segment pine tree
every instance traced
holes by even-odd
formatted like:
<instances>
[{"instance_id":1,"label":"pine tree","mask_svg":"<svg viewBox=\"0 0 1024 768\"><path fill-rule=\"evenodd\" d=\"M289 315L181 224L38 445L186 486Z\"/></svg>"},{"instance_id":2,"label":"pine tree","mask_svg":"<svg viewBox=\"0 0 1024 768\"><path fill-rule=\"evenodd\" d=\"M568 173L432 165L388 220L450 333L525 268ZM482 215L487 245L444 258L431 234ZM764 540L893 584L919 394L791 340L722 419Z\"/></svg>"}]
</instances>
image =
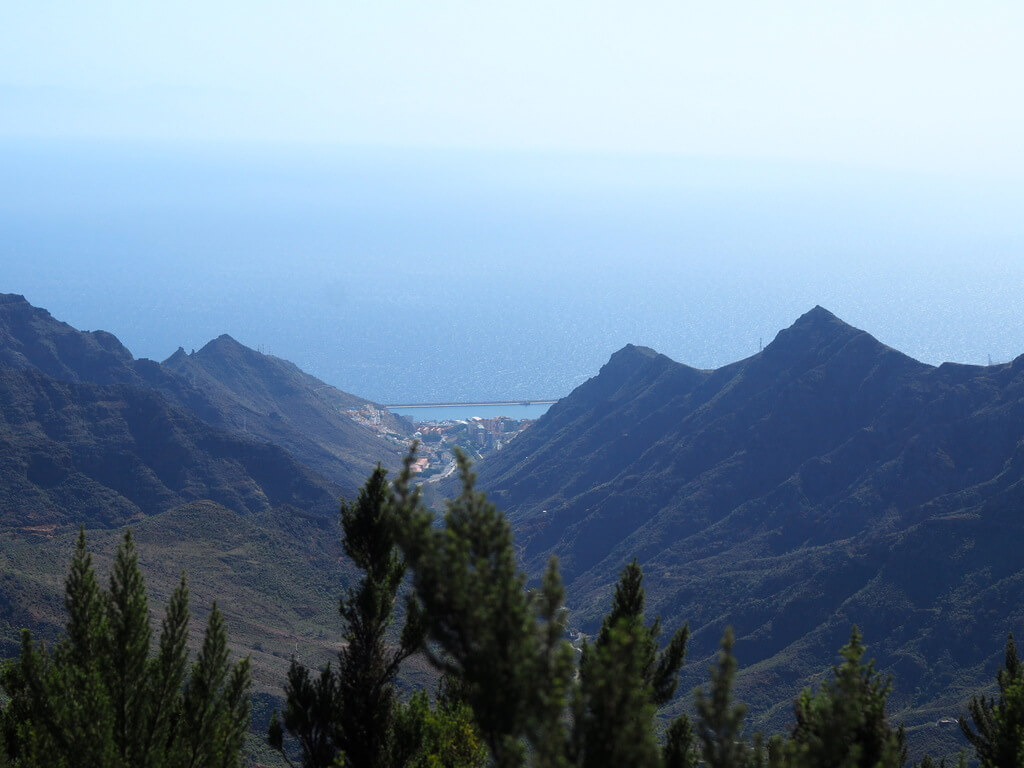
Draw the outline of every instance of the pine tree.
<instances>
[{"instance_id":1,"label":"pine tree","mask_svg":"<svg viewBox=\"0 0 1024 768\"><path fill-rule=\"evenodd\" d=\"M270 723L268 741L271 747L279 752L289 762L284 744L285 730L298 741L303 768L326 768L332 764L337 754L341 736L339 731L342 720L341 702L336 671L329 664L322 668L317 679L313 680L308 669L292 658L284 690L286 705L282 718L275 712Z\"/></svg>"},{"instance_id":2,"label":"pine tree","mask_svg":"<svg viewBox=\"0 0 1024 768\"><path fill-rule=\"evenodd\" d=\"M385 635L392 623L397 592L406 572L406 565L396 547L393 495L384 469L378 466L360 492L355 504L343 503L341 511L345 552L365 574L358 588L350 591L340 605L340 613L346 625L345 645L339 655L338 687L343 715L341 723L339 746L348 764L357 768L382 768L403 763L401 756L392 755L390 740L396 697L394 684L401 662L421 648L424 631L415 615L406 622L397 648L388 648Z\"/></svg>"},{"instance_id":3,"label":"pine tree","mask_svg":"<svg viewBox=\"0 0 1024 768\"><path fill-rule=\"evenodd\" d=\"M732 651L734 640L732 627L727 627L723 635L717 665L711 668L711 686L709 694L698 688L696 695L697 725L696 729L703 759L708 768L746 768L751 756L751 750L744 737L744 721L746 706L732 701L732 688L737 669L737 663Z\"/></svg>"},{"instance_id":4,"label":"pine tree","mask_svg":"<svg viewBox=\"0 0 1024 768\"><path fill-rule=\"evenodd\" d=\"M327 665L314 683L309 672L293 661L285 690L286 704L282 719L274 718L268 737L271 746L285 755L284 730L298 740L305 768L327 768L339 753L344 755L345 764L359 768L399 768L412 757L393 736L396 705L395 681L401 662L422 648L424 629L415 613L407 619L397 648L388 646L387 633L393 621L396 597L407 568L395 544L395 500L384 469L378 466L362 487L355 503L341 502L344 551L364 574L357 588L349 589L338 607L344 623L344 645L339 655L337 672Z\"/></svg>"},{"instance_id":5,"label":"pine tree","mask_svg":"<svg viewBox=\"0 0 1024 768\"><path fill-rule=\"evenodd\" d=\"M13 737L7 740L7 751L16 764L27 766L47 765L98 768L117 764L113 733L113 710L102 680L105 667L106 608L104 595L95 576L83 529L79 535L65 587L65 607L68 613L67 635L51 653L43 646L36 644L27 630L22 632L21 657L6 668L1 683L12 700L5 717Z\"/></svg>"},{"instance_id":6,"label":"pine tree","mask_svg":"<svg viewBox=\"0 0 1024 768\"><path fill-rule=\"evenodd\" d=\"M556 557L552 555L544 575L541 588L536 596L540 660L538 675L545 683L538 691L538 701L529 739L533 748L533 765L537 768L564 768L569 765L569 737L564 722L564 715L569 702L569 692L574 683L575 661L573 649L565 640L568 612L564 605L565 595Z\"/></svg>"},{"instance_id":7,"label":"pine tree","mask_svg":"<svg viewBox=\"0 0 1024 768\"><path fill-rule=\"evenodd\" d=\"M967 708L972 723L961 717L959 723L966 738L971 742L982 768L1000 768L1024 765L1024 666L1018 657L1012 633L1007 640L1003 667L997 672L998 700L988 697L973 697Z\"/></svg>"},{"instance_id":8,"label":"pine tree","mask_svg":"<svg viewBox=\"0 0 1024 768\"><path fill-rule=\"evenodd\" d=\"M109 692L113 718L113 739L120 761L127 765L137 765L145 740L145 732L149 724L145 713L151 692L150 686L138 683L147 679L151 632L147 597L131 532L127 532L117 553L111 574L107 608L106 657L113 662L104 669L106 688Z\"/></svg>"},{"instance_id":9,"label":"pine tree","mask_svg":"<svg viewBox=\"0 0 1024 768\"><path fill-rule=\"evenodd\" d=\"M525 591L525 575L518 569L510 527L504 516L474 488L474 478L465 455L457 457L463 484L461 494L449 503L442 528L435 527L433 515L420 504L418 494L410 489L408 468L396 485L402 520L400 543L412 570L415 598L410 610L424 618L428 632L427 656L437 668L458 679L480 732L498 768L514 768L524 763L528 741L534 745L539 757L552 766L561 764L560 745L569 742L561 714L555 714L568 699L567 641L560 637L564 631L561 588L550 568L541 594Z\"/></svg>"},{"instance_id":10,"label":"pine tree","mask_svg":"<svg viewBox=\"0 0 1024 768\"><path fill-rule=\"evenodd\" d=\"M179 693L184 684L188 659L187 641L190 616L188 586L183 574L172 595L162 622L157 654L149 662L145 708L148 727L144 733L136 765L170 766L175 764L174 745L179 744L178 730L181 717L181 697Z\"/></svg>"},{"instance_id":11,"label":"pine tree","mask_svg":"<svg viewBox=\"0 0 1024 768\"><path fill-rule=\"evenodd\" d=\"M886 712L886 701L893 681L884 679L875 671L873 662L863 662L864 649L857 627L852 627L850 642L839 651L844 661L833 669L833 679L823 683L816 694L804 689L795 705L796 722L791 734L790 751L791 763L796 768L897 768L906 762L903 727L894 728L889 724Z\"/></svg>"},{"instance_id":12,"label":"pine tree","mask_svg":"<svg viewBox=\"0 0 1024 768\"><path fill-rule=\"evenodd\" d=\"M696 745L696 736L689 718L684 714L672 721L667 729L665 741L662 752L662 764L664 768L697 768L700 760L700 753Z\"/></svg>"},{"instance_id":13,"label":"pine tree","mask_svg":"<svg viewBox=\"0 0 1024 768\"><path fill-rule=\"evenodd\" d=\"M228 665L227 635L222 616L214 602L210 615L202 647L184 688L182 710L181 735L186 766L216 766L220 768L234 768L241 765L241 749L249 718L249 659L245 658L232 669Z\"/></svg>"},{"instance_id":14,"label":"pine tree","mask_svg":"<svg viewBox=\"0 0 1024 768\"><path fill-rule=\"evenodd\" d=\"M579 734L575 742L579 751L578 762L586 768L622 765L653 766L660 761L660 751L655 739L654 718L656 708L670 701L678 682L678 672L684 658L689 629L685 626L675 634L663 653L657 653L657 639L660 634L660 620L655 620L649 627L644 624L645 595L642 585L642 572L635 560L624 569L615 591L612 607L606 616L594 645L584 646L580 664L580 682L575 721ZM677 731L676 739L683 735Z\"/></svg>"},{"instance_id":15,"label":"pine tree","mask_svg":"<svg viewBox=\"0 0 1024 768\"><path fill-rule=\"evenodd\" d=\"M131 533L127 532L117 551L108 593L100 589L82 531L79 536L65 587L65 603L68 614L67 633L51 652L34 642L29 632L23 632L21 656L4 669L0 683L12 700L2 715L6 758L21 768L47 767L120 768L141 765L157 768L232 768L241 764L242 737L247 728L250 684L247 658L229 669L222 621L214 609L204 643L224 649L204 667L213 681L198 692L196 673L185 682L188 594L184 579L172 596L162 628L157 656L149 657L151 635L145 590ZM209 711L197 732L185 727L200 710Z\"/></svg>"}]
</instances>

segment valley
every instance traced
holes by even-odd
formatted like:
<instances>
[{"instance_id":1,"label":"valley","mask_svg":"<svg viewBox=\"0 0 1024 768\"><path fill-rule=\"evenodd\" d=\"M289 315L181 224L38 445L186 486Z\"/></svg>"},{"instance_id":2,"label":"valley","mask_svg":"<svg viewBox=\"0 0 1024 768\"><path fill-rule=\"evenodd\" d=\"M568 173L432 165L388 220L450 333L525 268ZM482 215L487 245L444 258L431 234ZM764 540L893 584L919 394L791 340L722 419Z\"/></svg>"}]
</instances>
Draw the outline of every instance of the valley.
<instances>
[{"instance_id":1,"label":"valley","mask_svg":"<svg viewBox=\"0 0 1024 768\"><path fill-rule=\"evenodd\" d=\"M993 366L925 365L892 349L817 306L753 356L715 370L692 369L644 347L625 346L596 374L534 421L475 419L416 425L367 400L337 390L283 361L222 336L188 355L181 349L163 363L134 359L111 333L77 331L17 296L0 296L0 559L0 652L12 656L23 625L52 639L60 622L60 578L77 528L83 524L105 563L124 525L136 531L155 606L167 597L182 568L190 572L197 608L219 600L236 650L253 655L260 722L266 722L291 654L316 667L337 651L337 600L354 574L339 546L338 499L350 498L376 463L396 471L412 438L422 444L420 475L434 504L457 492L451 448L456 444L476 452L478 484L508 515L526 571L538 577L550 555L558 556L571 608L569 631L578 638L594 633L622 567L634 558L643 566L650 610L672 629L688 622L692 635L681 691L702 683L724 626L733 626L741 668L736 688L756 726L779 731L791 721L791 701L826 669L854 623L859 626L880 671L896 679L889 706L909 729L913 753L951 754L959 748L958 731L941 724L963 713L968 697L991 680L1003 639L1024 625L1024 516L1024 358ZM404 685L433 677L422 661L410 667ZM688 710L688 692L669 703L665 717Z\"/></svg>"}]
</instances>

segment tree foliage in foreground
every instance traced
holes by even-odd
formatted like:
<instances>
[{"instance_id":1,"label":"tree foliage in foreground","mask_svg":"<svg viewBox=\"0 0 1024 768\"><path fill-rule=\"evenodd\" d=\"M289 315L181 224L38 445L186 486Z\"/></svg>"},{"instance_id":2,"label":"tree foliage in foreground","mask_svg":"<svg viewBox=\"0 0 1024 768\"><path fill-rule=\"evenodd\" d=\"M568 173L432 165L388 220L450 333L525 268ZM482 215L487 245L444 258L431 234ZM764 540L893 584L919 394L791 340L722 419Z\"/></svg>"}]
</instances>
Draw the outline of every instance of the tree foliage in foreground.
<instances>
[{"instance_id":1,"label":"tree foliage in foreground","mask_svg":"<svg viewBox=\"0 0 1024 768\"><path fill-rule=\"evenodd\" d=\"M424 649L434 666L461 681L466 703L471 707L481 734L499 768L510 768L523 764L526 742L532 743L542 764L560 764L568 740L560 721L566 703L572 670L572 651L564 637L566 628L562 589L556 566L551 563L541 591L525 590L526 577L518 568L510 525L504 517L475 487L467 458L458 455L463 483L462 494L449 502L442 527L434 526L434 515L421 504L417 493L409 489L407 472L398 483L400 544L412 569L414 596L409 611L424 617L430 642Z\"/></svg>"},{"instance_id":2,"label":"tree foliage in foreground","mask_svg":"<svg viewBox=\"0 0 1024 768\"><path fill-rule=\"evenodd\" d=\"M519 569L511 529L505 517L474 486L474 477L464 456L458 456L463 491L450 502L440 526L409 485L408 473L397 484L399 542L412 572L411 612L424 617L429 641L424 650L435 666L458 680L496 767L512 768L528 763L542 768L659 765L663 757L655 735L655 711L674 695L689 633L685 627L673 635L665 649L659 653L660 622L645 623L641 569L634 563L624 570L612 606L593 645L583 644L577 666L574 650L566 639L567 615L557 561L551 560L539 587L526 590L526 575ZM676 728L676 746L685 730ZM689 755L688 747L677 750L680 755Z\"/></svg>"},{"instance_id":3,"label":"tree foliage in foreground","mask_svg":"<svg viewBox=\"0 0 1024 768\"><path fill-rule=\"evenodd\" d=\"M679 670L684 660L689 631L686 625L676 632L662 652L658 653L658 641L661 631L660 620L645 625L645 595L642 585L642 571L635 560L623 570L615 591L611 609L605 617L594 645L584 644L580 660L579 684L575 690L574 723L578 736L577 761L581 766L626 765L653 765L658 762L661 751L656 739L655 718L656 710L670 701L677 687Z\"/></svg>"},{"instance_id":4,"label":"tree foliage in foreground","mask_svg":"<svg viewBox=\"0 0 1024 768\"><path fill-rule=\"evenodd\" d=\"M23 632L20 658L5 664L0 682L11 701L0 715L4 751L10 765L25 768L135 768L234 768L242 764L242 745L249 721L250 668L248 658L229 664L225 623L215 605L210 613L202 648L190 668L186 646L189 620L188 591L184 576L170 599L156 648L151 647L152 633L144 584L131 534L127 531L118 548L107 591L100 587L81 531L65 585L65 604L68 615L66 635L51 651L35 641L27 630Z\"/></svg>"},{"instance_id":5,"label":"tree foliage in foreground","mask_svg":"<svg viewBox=\"0 0 1024 768\"><path fill-rule=\"evenodd\" d=\"M796 724L788 737L745 736L745 707L731 698L737 667L731 629L727 629L708 692L697 692L695 723L683 716L669 725L659 748L654 713L673 696L688 637L685 626L658 652L659 623L645 624L641 568L634 562L624 569L610 610L593 645L585 643L575 666L564 638L566 624L563 592L556 563L552 560L539 588L526 590L526 578L518 568L510 527L502 514L475 488L468 462L460 456L462 493L450 502L441 525L423 508L406 475L397 483L398 541L410 566L413 584L412 612L424 618L429 643L425 649L434 665L461 680L478 727L498 767L525 765L597 767L625 765L684 768L701 764L716 768L895 768L907 760L902 729L890 725L885 704L891 687L863 657L865 650L854 627L850 643L840 651L843 661L816 693L805 691L795 704Z\"/></svg>"},{"instance_id":6,"label":"tree foliage in foreground","mask_svg":"<svg viewBox=\"0 0 1024 768\"><path fill-rule=\"evenodd\" d=\"M574 650L567 639L567 614L557 562L552 559L539 586L527 590L507 519L475 489L468 462L460 455L463 489L438 522L411 485L411 456L394 486L379 467L352 503L341 504L345 551L365 576L340 601L345 641L337 663L314 673L293 661L287 676L285 711L271 722L269 741L288 763L297 758L305 768L466 768L535 766L539 768L900 768L906 761L903 729L891 725L885 708L892 681L877 674L855 627L830 680L800 695L794 705L795 724L786 736L746 736L744 707L732 694L737 668L732 629L727 627L708 688L696 692L696 719L680 716L658 737L656 714L674 695L689 636L685 625L660 648L661 622L646 622L642 571L635 561L624 568L609 610L594 641ZM9 700L0 712L0 766L75 768L237 768L248 723L249 660L229 665L223 619L214 604L201 650L191 667L187 655L188 591L183 579L172 597L154 649L146 596L130 532L120 544L107 591L97 581L81 534L66 583L67 633L51 652L24 633L21 656L1 669L0 684ZM961 726L984 768L1024 767L1024 672L1011 635L998 679L999 698L975 698ZM414 653L423 653L444 677L434 701L422 690L403 703L394 686L400 664ZM396 642L389 633L401 584L408 583L406 622ZM935 761L925 757L919 768L935 768Z\"/></svg>"},{"instance_id":7,"label":"tree foliage in foreground","mask_svg":"<svg viewBox=\"0 0 1024 768\"><path fill-rule=\"evenodd\" d=\"M905 734L902 727L893 728L889 723L886 711L886 700L892 686L892 679L884 679L875 671L873 661L863 662L865 650L859 631L853 626L849 643L839 651L844 661L833 669L833 678L823 683L816 694L804 689L795 705L795 725L791 732L792 747L789 764L796 768L816 768L830 766L838 768L897 768L906 762Z\"/></svg>"},{"instance_id":8,"label":"tree foliage in foreground","mask_svg":"<svg viewBox=\"0 0 1024 768\"><path fill-rule=\"evenodd\" d=\"M377 501L345 523L346 547L357 546L359 531L375 530L376 561L351 555L367 575L361 589L383 597L381 602L349 596L342 604L350 644L360 623L381 629L368 635L379 640L390 621L401 575L408 567L407 626L396 649L350 657L365 659L334 675L328 668L318 680L294 669L288 684L297 717L329 700L346 676L356 680L379 657L399 660L415 650L411 638L459 695L433 706L421 691L406 706L392 702L390 762L378 761L381 766L479 766L483 745L497 768L611 768L625 765L654 768L899 768L907 761L903 729L892 725L885 707L892 683L878 675L855 626L831 677L814 692L805 690L794 704L795 724L786 736L746 735L744 705L732 699L737 668L732 630L727 627L707 691L697 691L695 720L680 716L657 737L656 711L674 696L689 634L684 626L659 650L660 622L646 623L641 568L634 562L623 570L609 611L594 641L574 650L568 641L564 592L556 560L552 559L539 585L530 589L518 564L510 523L475 487L468 460L460 454L461 493L449 502L442 521L425 508L411 482L412 455L394 486L386 487L379 469L363 492ZM1000 699L972 702L974 744L986 768L1024 767L1024 682L1011 638L1005 668L999 675ZM346 720L344 707L325 707L335 725L310 730L320 739L330 738L331 728ZM376 522L350 525L362 518Z\"/></svg>"},{"instance_id":9,"label":"tree foliage in foreground","mask_svg":"<svg viewBox=\"0 0 1024 768\"><path fill-rule=\"evenodd\" d=\"M723 636L716 665L710 669L711 683L707 693L701 688L696 691L697 728L696 733L704 763L709 768L745 768L750 760L750 748L745 739L744 724L746 706L732 699L732 688L738 666L732 651L734 640L732 628L727 627Z\"/></svg>"},{"instance_id":10,"label":"tree foliage in foreground","mask_svg":"<svg viewBox=\"0 0 1024 768\"><path fill-rule=\"evenodd\" d=\"M973 746L982 768L1004 768L1010 766L1024 766L1024 666L1018 657L1012 633L1006 643L1004 665L997 673L998 699L987 697L974 697L968 705L969 723L966 717L960 719L959 724L963 733Z\"/></svg>"},{"instance_id":11,"label":"tree foliage in foreground","mask_svg":"<svg viewBox=\"0 0 1024 768\"><path fill-rule=\"evenodd\" d=\"M385 470L378 465L352 503L343 501L340 508L344 551L364 574L360 582L340 600L339 611L344 624L343 643L336 668L328 665L315 675L292 659L285 688L285 707L280 719L276 712L268 733L269 744L288 761L289 741L295 742L303 768L327 768L338 763L357 768L413 768L432 764L468 766L480 765L482 750L466 709L456 702L445 702L433 708L422 694L403 705L398 699L394 684L402 662L423 647L424 627L422 616L414 611L408 615L397 645L390 645L388 633L394 619L396 597L406 573L406 564L395 544L395 497Z\"/></svg>"}]
</instances>

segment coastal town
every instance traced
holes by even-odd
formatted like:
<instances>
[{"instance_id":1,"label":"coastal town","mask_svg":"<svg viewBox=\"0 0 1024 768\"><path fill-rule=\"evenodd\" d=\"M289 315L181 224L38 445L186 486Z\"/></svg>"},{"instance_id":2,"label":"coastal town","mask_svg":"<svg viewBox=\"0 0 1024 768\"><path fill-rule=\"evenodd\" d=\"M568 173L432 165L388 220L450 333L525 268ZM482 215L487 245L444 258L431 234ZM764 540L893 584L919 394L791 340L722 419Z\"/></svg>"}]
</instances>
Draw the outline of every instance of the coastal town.
<instances>
[{"instance_id":1,"label":"coastal town","mask_svg":"<svg viewBox=\"0 0 1024 768\"><path fill-rule=\"evenodd\" d=\"M453 473L456 469L455 450L456 446L475 461L501 449L535 423L536 419L514 419L504 416L492 418L473 416L464 419L453 419L438 421L415 421L412 438L420 441L413 470L421 481L434 483ZM346 411L352 419L373 429L386 439L408 443L409 437L396 431L396 419L404 419L384 409L366 407Z\"/></svg>"},{"instance_id":2,"label":"coastal town","mask_svg":"<svg viewBox=\"0 0 1024 768\"><path fill-rule=\"evenodd\" d=\"M421 456L417 461L417 472L422 479L428 482L436 481L452 473L456 467L454 449L456 445L475 460L500 450L512 440L535 423L535 419L518 420L506 417L486 418L474 416L463 420L427 421L417 423L414 437L420 441Z\"/></svg>"}]
</instances>

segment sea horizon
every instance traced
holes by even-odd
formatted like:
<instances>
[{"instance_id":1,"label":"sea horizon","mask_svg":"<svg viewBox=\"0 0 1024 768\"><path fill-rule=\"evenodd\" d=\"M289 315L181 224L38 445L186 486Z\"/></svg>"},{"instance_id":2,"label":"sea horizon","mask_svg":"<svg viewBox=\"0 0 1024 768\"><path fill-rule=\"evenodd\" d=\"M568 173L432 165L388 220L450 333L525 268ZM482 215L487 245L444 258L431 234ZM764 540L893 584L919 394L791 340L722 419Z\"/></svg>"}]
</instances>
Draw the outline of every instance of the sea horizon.
<instances>
[{"instance_id":1,"label":"sea horizon","mask_svg":"<svg viewBox=\"0 0 1024 768\"><path fill-rule=\"evenodd\" d=\"M629 343L647 346L693 368L716 368L749 356L816 304L922 362L1002 363L1024 352L1024 323L1017 309L1024 280L1024 194L1019 186L995 181L983 184L889 171L736 159L498 152L285 149L276 155L256 149L4 140L0 145L7 172L0 184L0 261L6 266L1 290L20 294L78 329L111 331L137 356L163 360L179 348L196 349L223 333L285 359L338 388L378 402L488 401L564 395L595 374L614 352Z\"/></svg>"}]
</instances>

